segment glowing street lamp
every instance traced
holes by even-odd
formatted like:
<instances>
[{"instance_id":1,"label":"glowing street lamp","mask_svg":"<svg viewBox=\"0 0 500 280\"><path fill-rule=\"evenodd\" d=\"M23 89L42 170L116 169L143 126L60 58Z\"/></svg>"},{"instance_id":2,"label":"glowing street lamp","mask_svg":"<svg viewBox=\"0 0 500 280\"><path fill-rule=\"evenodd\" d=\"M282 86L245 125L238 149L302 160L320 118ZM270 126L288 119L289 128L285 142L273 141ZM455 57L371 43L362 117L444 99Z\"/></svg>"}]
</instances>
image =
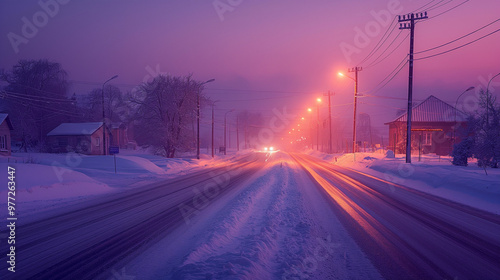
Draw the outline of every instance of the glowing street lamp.
<instances>
[{"instance_id":1,"label":"glowing street lamp","mask_svg":"<svg viewBox=\"0 0 500 280\"><path fill-rule=\"evenodd\" d=\"M357 90L358 86L357 75L357 70L356 73L356 78L353 78L344 74L340 72L337 74L342 77L346 77L354 81L355 85L354 90L354 107L353 126L353 155L355 158L356 139L356 118L357 100L358 94Z\"/></svg>"}]
</instances>

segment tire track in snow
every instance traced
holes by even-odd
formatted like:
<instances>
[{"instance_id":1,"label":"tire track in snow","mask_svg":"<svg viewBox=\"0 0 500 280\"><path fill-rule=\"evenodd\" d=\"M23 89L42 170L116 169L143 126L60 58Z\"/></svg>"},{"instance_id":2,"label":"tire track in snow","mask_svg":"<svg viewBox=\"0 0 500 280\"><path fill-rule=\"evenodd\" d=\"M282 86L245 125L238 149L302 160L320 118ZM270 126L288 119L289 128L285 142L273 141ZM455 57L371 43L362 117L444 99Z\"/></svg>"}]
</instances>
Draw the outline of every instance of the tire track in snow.
<instances>
[{"instance_id":1,"label":"tire track in snow","mask_svg":"<svg viewBox=\"0 0 500 280\"><path fill-rule=\"evenodd\" d=\"M181 279L231 278L244 279L280 279L294 267L303 265L305 256L314 254L309 248L311 241L310 233L311 227L305 218L304 210L300 208L300 194L294 182L290 182L290 170L286 164L282 167L276 163L266 174L255 181L235 199L218 213L213 215L220 218L207 230L211 233L204 241L188 254L182 266L173 269L173 277Z\"/></svg>"}]
</instances>

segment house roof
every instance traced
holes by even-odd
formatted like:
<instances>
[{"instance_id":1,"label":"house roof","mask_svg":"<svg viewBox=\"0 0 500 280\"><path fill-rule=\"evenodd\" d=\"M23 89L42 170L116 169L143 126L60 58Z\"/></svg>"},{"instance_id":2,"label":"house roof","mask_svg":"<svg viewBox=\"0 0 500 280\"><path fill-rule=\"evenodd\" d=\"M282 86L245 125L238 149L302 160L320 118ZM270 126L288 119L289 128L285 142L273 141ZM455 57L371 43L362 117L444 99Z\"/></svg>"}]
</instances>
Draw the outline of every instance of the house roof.
<instances>
[{"instance_id":1,"label":"house roof","mask_svg":"<svg viewBox=\"0 0 500 280\"><path fill-rule=\"evenodd\" d=\"M8 114L4 113L0 113L0 124L4 122L5 121L6 121L8 125L10 130L13 130L13 127L9 117L8 118Z\"/></svg>"},{"instance_id":2,"label":"house roof","mask_svg":"<svg viewBox=\"0 0 500 280\"><path fill-rule=\"evenodd\" d=\"M100 128L103 124L102 122L90 122L88 123L63 123L58 126L48 133L47 136L60 136L65 135L63 136L78 135L91 135Z\"/></svg>"},{"instance_id":3,"label":"house roof","mask_svg":"<svg viewBox=\"0 0 500 280\"><path fill-rule=\"evenodd\" d=\"M455 122L455 112L456 114L456 121L464 121L467 117L467 115L459 110L455 109L454 107L432 95L417 105L412 108L412 122ZM385 124L397 122L407 122L407 113L404 113L392 121Z\"/></svg>"}]
</instances>

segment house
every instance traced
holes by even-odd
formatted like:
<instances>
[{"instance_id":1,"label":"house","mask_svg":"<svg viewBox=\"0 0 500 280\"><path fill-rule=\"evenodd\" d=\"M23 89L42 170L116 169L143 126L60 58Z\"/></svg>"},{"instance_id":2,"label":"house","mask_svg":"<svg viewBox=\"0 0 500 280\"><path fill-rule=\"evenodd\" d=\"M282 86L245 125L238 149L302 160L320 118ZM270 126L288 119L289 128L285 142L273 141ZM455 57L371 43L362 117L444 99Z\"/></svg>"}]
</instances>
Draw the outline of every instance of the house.
<instances>
[{"instance_id":1,"label":"house","mask_svg":"<svg viewBox=\"0 0 500 280\"><path fill-rule=\"evenodd\" d=\"M50 151L56 153L62 153L73 152L90 155L103 155L103 122L91 122L89 123L62 123L47 134ZM106 149L109 149L111 138L111 134L107 130L106 139Z\"/></svg>"},{"instance_id":2,"label":"house","mask_svg":"<svg viewBox=\"0 0 500 280\"><path fill-rule=\"evenodd\" d=\"M11 136L10 131L13 130L13 127L9 117L8 114L4 113L0 113L0 155L5 156L10 156L11 154Z\"/></svg>"},{"instance_id":3,"label":"house","mask_svg":"<svg viewBox=\"0 0 500 280\"><path fill-rule=\"evenodd\" d=\"M452 106L432 95L412 108L412 123L411 127L412 133L411 141L412 145L412 153L417 153L420 151L423 153L434 153L438 155L447 155L451 154L453 145L453 139L455 136L455 129L465 124L466 115ZM405 153L406 148L407 114L406 112L392 121L384 124L389 125L389 144L388 149L392 149L396 153Z\"/></svg>"}]
</instances>

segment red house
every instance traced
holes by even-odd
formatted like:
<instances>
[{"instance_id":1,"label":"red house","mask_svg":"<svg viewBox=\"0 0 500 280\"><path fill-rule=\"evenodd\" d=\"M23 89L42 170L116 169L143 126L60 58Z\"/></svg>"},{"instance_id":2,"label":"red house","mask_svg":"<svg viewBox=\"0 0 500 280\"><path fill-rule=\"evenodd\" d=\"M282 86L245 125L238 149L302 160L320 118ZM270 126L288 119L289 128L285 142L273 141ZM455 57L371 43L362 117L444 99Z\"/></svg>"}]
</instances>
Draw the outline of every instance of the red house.
<instances>
[{"instance_id":1,"label":"red house","mask_svg":"<svg viewBox=\"0 0 500 280\"><path fill-rule=\"evenodd\" d=\"M412 153L418 153L419 149L423 153L434 153L438 155L450 155L452 151L453 139L455 136L455 130L460 126L465 124L466 115L445 102L431 95L419 104L412 108L412 124L411 128L412 132ZM388 149L392 150L396 153L405 153L406 148L407 114L406 112L392 121L384 124L389 125L389 144Z\"/></svg>"}]
</instances>

